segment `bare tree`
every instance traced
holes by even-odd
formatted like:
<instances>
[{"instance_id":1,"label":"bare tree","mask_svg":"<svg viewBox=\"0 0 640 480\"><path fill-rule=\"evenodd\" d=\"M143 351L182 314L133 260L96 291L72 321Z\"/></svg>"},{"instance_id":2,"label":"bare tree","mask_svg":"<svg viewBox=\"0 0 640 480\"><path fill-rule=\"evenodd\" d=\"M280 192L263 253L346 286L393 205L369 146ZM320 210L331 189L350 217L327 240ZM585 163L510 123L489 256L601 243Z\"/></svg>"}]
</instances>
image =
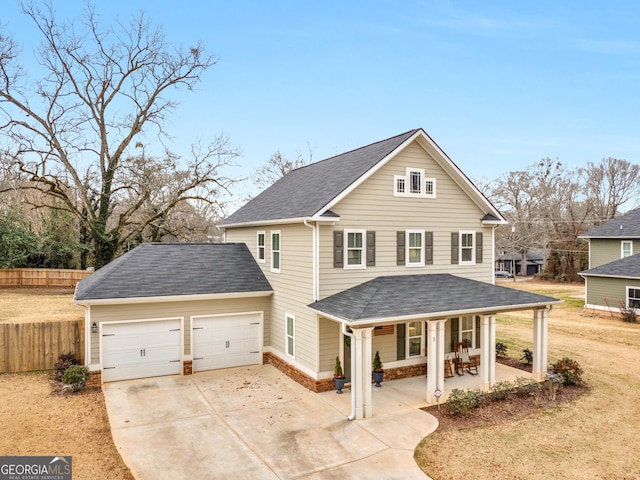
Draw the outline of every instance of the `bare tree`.
<instances>
[{"instance_id":1,"label":"bare tree","mask_svg":"<svg viewBox=\"0 0 640 480\"><path fill-rule=\"evenodd\" d=\"M309 153L308 158L305 158L300 152L295 160L288 160L279 150L274 153L265 164L257 169L254 176L254 183L263 188L271 185L288 173L293 170L312 163L313 155L312 149L308 145Z\"/></svg>"},{"instance_id":2,"label":"bare tree","mask_svg":"<svg viewBox=\"0 0 640 480\"><path fill-rule=\"evenodd\" d=\"M36 2L23 5L23 11L34 23L41 37L39 61L44 74L33 84L20 62L20 52L17 43L9 36L0 32L0 129L9 161L6 167L27 175L31 181L22 187L36 189L55 198L81 222L81 228L93 242L96 267L110 262L135 228L127 230L148 200L125 172L138 172L139 163L132 149L150 135L166 138L165 122L178 104L169 96L173 88L193 89L206 71L218 61L199 44L187 49L174 49L167 42L161 29L153 27L142 12L128 24L118 23L104 29L92 6L88 6L80 22L57 21L51 2L42 7ZM219 177L219 169L227 165L237 154L224 137L219 137L180 172L186 175L171 192L173 199L164 199L158 212L145 219L137 218L135 222L149 225L184 200L215 201L218 190L227 188L231 180ZM125 192L127 196L127 208L122 208ZM199 188L210 197L197 194Z\"/></svg>"},{"instance_id":3,"label":"bare tree","mask_svg":"<svg viewBox=\"0 0 640 480\"><path fill-rule=\"evenodd\" d=\"M582 169L586 179L586 187L594 203L594 214L599 225L605 223L614 218L620 213L619 208L640 194L640 166L632 164L629 161L604 157L598 165L588 161L586 168Z\"/></svg>"}]
</instances>

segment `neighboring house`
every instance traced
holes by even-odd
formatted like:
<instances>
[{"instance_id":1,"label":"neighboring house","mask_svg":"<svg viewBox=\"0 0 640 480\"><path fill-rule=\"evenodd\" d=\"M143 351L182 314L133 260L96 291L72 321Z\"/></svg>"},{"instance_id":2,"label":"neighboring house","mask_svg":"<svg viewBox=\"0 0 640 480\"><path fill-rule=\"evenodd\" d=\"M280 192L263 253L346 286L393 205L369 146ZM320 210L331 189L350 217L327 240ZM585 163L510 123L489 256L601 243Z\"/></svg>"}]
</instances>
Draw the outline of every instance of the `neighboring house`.
<instances>
[{"instance_id":1,"label":"neighboring house","mask_svg":"<svg viewBox=\"0 0 640 480\"><path fill-rule=\"evenodd\" d=\"M589 269L580 273L585 279L585 308L592 309L618 312L623 308L640 308L640 209L635 209L579 237L589 240Z\"/></svg>"},{"instance_id":2,"label":"neighboring house","mask_svg":"<svg viewBox=\"0 0 640 480\"><path fill-rule=\"evenodd\" d=\"M522 274L522 253L512 253L504 252L499 254L495 262L495 269L498 271L506 271L518 275ZM527 252L526 257L527 266L525 276L533 276L541 272L544 268L545 256L540 252L532 250Z\"/></svg>"},{"instance_id":3,"label":"neighboring house","mask_svg":"<svg viewBox=\"0 0 640 480\"><path fill-rule=\"evenodd\" d=\"M86 334L91 344L91 367L114 379L113 364L105 362L105 350L130 350L138 376L146 376L144 365L149 349L140 342L119 342L112 334L143 335L148 327L169 318L182 329L179 348L185 372L221 367L202 359L211 353L223 358L230 347L237 345L234 318L246 319L257 328L243 337L252 353L257 343L259 356L235 357L223 366L269 362L312 391L331 390L334 361L339 356L350 382L355 419L372 415L371 362L374 353L379 350L387 379L427 374L426 397L433 402L435 389L444 390L444 363L455 341L466 341L472 352L480 355L480 382L487 388L495 382L496 313L508 311L533 310L534 378L543 379L547 368L547 312L559 300L493 285L494 228L506 220L421 128L292 171L223 221L227 245L170 245L163 254L162 244L143 245L98 271L78 287L76 302L87 306L87 331L96 321L96 333ZM160 292L141 285L154 281L167 287ZM155 253L147 258L136 253L139 249ZM115 284L102 295L103 281ZM190 289L207 279L198 292ZM155 268L145 273L146 261ZM129 286L118 290L117 285L126 282ZM165 254L170 265L162 265ZM209 268L216 278L208 278Z\"/></svg>"}]
</instances>

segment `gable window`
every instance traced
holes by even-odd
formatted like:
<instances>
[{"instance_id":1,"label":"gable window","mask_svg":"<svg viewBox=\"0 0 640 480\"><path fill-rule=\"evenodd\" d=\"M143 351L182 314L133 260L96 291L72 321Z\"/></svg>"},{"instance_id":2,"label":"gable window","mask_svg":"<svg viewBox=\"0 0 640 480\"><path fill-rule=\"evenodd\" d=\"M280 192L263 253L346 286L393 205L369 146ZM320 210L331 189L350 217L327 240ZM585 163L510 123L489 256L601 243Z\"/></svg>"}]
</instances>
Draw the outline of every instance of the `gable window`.
<instances>
[{"instance_id":1,"label":"gable window","mask_svg":"<svg viewBox=\"0 0 640 480\"><path fill-rule=\"evenodd\" d=\"M295 356L295 316L289 314L285 314L286 322L286 327L285 325L286 332L286 336L285 340L286 344L286 352L288 356L293 357Z\"/></svg>"},{"instance_id":2,"label":"gable window","mask_svg":"<svg viewBox=\"0 0 640 480\"><path fill-rule=\"evenodd\" d=\"M621 244L621 258L625 258L630 256L633 255L633 245L632 241L622 241Z\"/></svg>"},{"instance_id":3,"label":"gable window","mask_svg":"<svg viewBox=\"0 0 640 480\"><path fill-rule=\"evenodd\" d=\"M407 248L406 261L407 259L406 266L424 266L424 231L407 230L406 234L407 238L406 243Z\"/></svg>"},{"instance_id":4,"label":"gable window","mask_svg":"<svg viewBox=\"0 0 640 480\"><path fill-rule=\"evenodd\" d=\"M435 198L436 194L436 180L433 178L426 178L424 169L416 168L406 168L405 175L394 175L394 196L403 196L429 198Z\"/></svg>"},{"instance_id":5,"label":"gable window","mask_svg":"<svg viewBox=\"0 0 640 480\"><path fill-rule=\"evenodd\" d=\"M281 236L280 231L271 231L271 271L277 273L281 273Z\"/></svg>"},{"instance_id":6,"label":"gable window","mask_svg":"<svg viewBox=\"0 0 640 480\"><path fill-rule=\"evenodd\" d=\"M261 263L265 263L265 233L266 232L262 231L261 232L257 232L257 261Z\"/></svg>"}]
</instances>

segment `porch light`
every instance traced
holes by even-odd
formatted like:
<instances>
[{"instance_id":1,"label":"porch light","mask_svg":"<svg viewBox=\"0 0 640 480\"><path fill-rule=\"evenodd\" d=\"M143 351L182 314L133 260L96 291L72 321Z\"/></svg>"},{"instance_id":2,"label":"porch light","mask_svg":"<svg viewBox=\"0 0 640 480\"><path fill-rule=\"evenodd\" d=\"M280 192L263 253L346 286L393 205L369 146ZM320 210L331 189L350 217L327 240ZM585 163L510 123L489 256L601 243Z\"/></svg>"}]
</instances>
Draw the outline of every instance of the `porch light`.
<instances>
[{"instance_id":1,"label":"porch light","mask_svg":"<svg viewBox=\"0 0 640 480\"><path fill-rule=\"evenodd\" d=\"M91 332L95 334L96 332L97 334L98 328L98 327L95 321L94 321L91 327Z\"/></svg>"}]
</instances>

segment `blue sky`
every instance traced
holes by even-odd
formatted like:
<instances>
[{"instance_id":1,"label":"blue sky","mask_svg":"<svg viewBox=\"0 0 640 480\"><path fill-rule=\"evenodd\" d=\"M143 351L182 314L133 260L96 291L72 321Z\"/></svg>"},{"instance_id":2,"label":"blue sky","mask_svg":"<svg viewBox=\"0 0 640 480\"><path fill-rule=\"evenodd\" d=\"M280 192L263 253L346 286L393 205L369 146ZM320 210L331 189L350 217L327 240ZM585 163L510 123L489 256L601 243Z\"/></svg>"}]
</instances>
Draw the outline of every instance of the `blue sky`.
<instances>
[{"instance_id":1,"label":"blue sky","mask_svg":"<svg viewBox=\"0 0 640 480\"><path fill-rule=\"evenodd\" d=\"M525 168L543 157L557 158L570 168L610 156L640 163L640 1L565 1L507 2L485 1L339 1L317 2L115 0L95 3L105 22L144 10L155 23L163 25L170 41L186 47L198 39L219 56L219 63L206 73L197 91L178 94L181 105L173 117L174 151L186 154L190 143L199 138L205 141L223 131L243 152L237 174L247 176L277 150L293 159L300 153L318 160L422 126L459 167L473 178L495 179L506 172ZM1 24L20 41L29 42L34 30L19 13L19 5L4 1ZM71 0L54 2L60 18L77 15L84 2Z\"/></svg>"}]
</instances>

